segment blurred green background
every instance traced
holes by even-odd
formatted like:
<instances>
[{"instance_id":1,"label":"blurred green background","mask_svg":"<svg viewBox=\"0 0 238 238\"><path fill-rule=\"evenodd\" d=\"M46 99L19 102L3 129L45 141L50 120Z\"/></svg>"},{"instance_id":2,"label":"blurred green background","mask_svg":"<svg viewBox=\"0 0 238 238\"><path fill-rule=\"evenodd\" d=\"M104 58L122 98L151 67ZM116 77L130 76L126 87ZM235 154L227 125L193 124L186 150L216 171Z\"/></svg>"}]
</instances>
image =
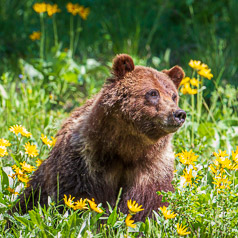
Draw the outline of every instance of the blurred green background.
<instances>
[{"instance_id":1,"label":"blurred green background","mask_svg":"<svg viewBox=\"0 0 238 238\"><path fill-rule=\"evenodd\" d=\"M238 83L237 67L238 63L238 0L202 0L198 1L192 0L149 0L145 1L135 0L122 1L118 0L83 0L73 2L90 8L90 13L87 20L82 21L77 49L75 53L75 61L80 63L87 58L93 58L103 63L111 60L116 53L127 53L144 60L148 64L158 68L168 67L175 64L179 64L186 69L189 59L200 59L208 64L216 77L220 76L223 82L228 82L234 84ZM27 59L39 57L37 44L29 39L29 35L34 31L40 30L39 14L33 11L32 5L37 1L29 0L0 0L0 56L1 62L0 66L1 74L10 68L14 68L16 73L19 66L18 58ZM69 24L70 16L65 7L67 1L59 0L46 3L57 3L62 12L56 14L57 27L62 51L69 46ZM53 38L52 21L49 17L45 19L46 29L46 53L51 49Z\"/></svg>"}]
</instances>

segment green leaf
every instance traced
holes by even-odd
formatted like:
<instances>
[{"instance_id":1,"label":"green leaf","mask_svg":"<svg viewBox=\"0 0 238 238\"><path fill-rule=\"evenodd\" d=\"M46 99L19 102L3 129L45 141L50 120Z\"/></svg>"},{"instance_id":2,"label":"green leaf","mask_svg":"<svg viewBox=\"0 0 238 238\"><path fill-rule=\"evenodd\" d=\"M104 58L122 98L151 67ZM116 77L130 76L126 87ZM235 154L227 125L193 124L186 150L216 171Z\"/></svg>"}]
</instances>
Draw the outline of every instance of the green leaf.
<instances>
[{"instance_id":1,"label":"green leaf","mask_svg":"<svg viewBox=\"0 0 238 238\"><path fill-rule=\"evenodd\" d=\"M1 170L1 179L2 187L3 189L9 186L9 177L8 176L3 169L2 167Z\"/></svg>"},{"instance_id":2,"label":"green leaf","mask_svg":"<svg viewBox=\"0 0 238 238\"><path fill-rule=\"evenodd\" d=\"M14 216L15 219L20 222L26 227L30 230L32 230L33 226L34 228L34 223L31 221L23 217Z\"/></svg>"},{"instance_id":3,"label":"green leaf","mask_svg":"<svg viewBox=\"0 0 238 238\"><path fill-rule=\"evenodd\" d=\"M117 210L115 207L113 211L108 218L107 223L107 225L115 226L113 225L116 223L117 219Z\"/></svg>"}]
</instances>

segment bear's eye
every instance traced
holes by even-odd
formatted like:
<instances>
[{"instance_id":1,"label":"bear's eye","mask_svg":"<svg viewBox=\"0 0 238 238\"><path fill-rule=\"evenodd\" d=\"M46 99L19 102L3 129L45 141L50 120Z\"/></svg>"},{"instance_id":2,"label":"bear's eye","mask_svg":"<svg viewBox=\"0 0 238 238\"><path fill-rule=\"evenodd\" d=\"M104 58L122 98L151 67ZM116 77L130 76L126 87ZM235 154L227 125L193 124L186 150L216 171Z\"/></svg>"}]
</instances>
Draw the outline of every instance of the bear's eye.
<instances>
[{"instance_id":1,"label":"bear's eye","mask_svg":"<svg viewBox=\"0 0 238 238\"><path fill-rule=\"evenodd\" d=\"M151 90L148 92L147 91L147 95L149 95L151 97L156 98L160 95L159 94L158 90L153 89Z\"/></svg>"},{"instance_id":2,"label":"bear's eye","mask_svg":"<svg viewBox=\"0 0 238 238\"><path fill-rule=\"evenodd\" d=\"M172 95L172 99L175 103L177 100L177 95L175 94Z\"/></svg>"},{"instance_id":3,"label":"bear's eye","mask_svg":"<svg viewBox=\"0 0 238 238\"><path fill-rule=\"evenodd\" d=\"M149 91L148 91L145 96L146 100L152 104L155 105L157 105L159 100L159 94L158 90L154 89L153 89Z\"/></svg>"}]
</instances>

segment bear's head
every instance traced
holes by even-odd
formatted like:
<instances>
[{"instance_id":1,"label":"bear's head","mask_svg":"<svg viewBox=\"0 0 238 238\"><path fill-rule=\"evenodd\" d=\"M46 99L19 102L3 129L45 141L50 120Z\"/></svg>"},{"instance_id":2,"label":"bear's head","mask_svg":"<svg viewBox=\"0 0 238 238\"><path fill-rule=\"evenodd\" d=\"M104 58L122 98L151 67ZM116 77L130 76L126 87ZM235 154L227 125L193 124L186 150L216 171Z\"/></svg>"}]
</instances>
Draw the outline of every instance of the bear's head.
<instances>
[{"instance_id":1,"label":"bear's head","mask_svg":"<svg viewBox=\"0 0 238 238\"><path fill-rule=\"evenodd\" d=\"M134 126L139 133L142 133L152 140L155 141L163 136L176 131L185 123L186 113L178 107L179 96L178 95L178 88L181 81L184 77L184 71L179 66L175 66L168 70L158 71L152 68L140 66L134 66L134 62L130 56L125 54L121 54L116 56L113 62L112 73L113 76L107 81L107 94L106 98L107 105L114 106L116 112L123 115L123 119Z\"/></svg>"}]
</instances>

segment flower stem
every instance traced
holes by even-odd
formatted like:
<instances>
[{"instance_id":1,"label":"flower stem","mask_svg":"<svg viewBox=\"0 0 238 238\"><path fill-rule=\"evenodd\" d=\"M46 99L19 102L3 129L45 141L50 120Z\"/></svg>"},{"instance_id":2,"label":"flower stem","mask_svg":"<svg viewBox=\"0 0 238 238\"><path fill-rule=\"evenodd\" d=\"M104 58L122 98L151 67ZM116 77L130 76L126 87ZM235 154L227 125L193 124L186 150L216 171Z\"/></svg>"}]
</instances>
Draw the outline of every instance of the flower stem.
<instances>
[{"instance_id":1,"label":"flower stem","mask_svg":"<svg viewBox=\"0 0 238 238\"><path fill-rule=\"evenodd\" d=\"M193 148L194 146L194 95L191 95L191 99L192 109L192 124L191 139L191 144Z\"/></svg>"},{"instance_id":2,"label":"flower stem","mask_svg":"<svg viewBox=\"0 0 238 238\"><path fill-rule=\"evenodd\" d=\"M3 163L2 165L2 160L0 157L0 191L2 194L2 178L3 180L2 171Z\"/></svg>"},{"instance_id":3,"label":"flower stem","mask_svg":"<svg viewBox=\"0 0 238 238\"><path fill-rule=\"evenodd\" d=\"M79 29L81 21L80 22L80 18L78 15L78 18L76 30L75 42L73 43L75 43L74 46L74 52L72 53L76 52L77 47L79 38L80 30Z\"/></svg>"},{"instance_id":4,"label":"flower stem","mask_svg":"<svg viewBox=\"0 0 238 238\"><path fill-rule=\"evenodd\" d=\"M198 83L197 92L198 90L197 97L197 122L199 125L201 116L202 102L202 97L203 91L198 89L202 88L200 89L202 89L203 83L202 79L203 79L201 76L201 86L200 88ZM200 80L199 78L199 74L197 77L198 77L198 80Z\"/></svg>"},{"instance_id":5,"label":"flower stem","mask_svg":"<svg viewBox=\"0 0 238 238\"><path fill-rule=\"evenodd\" d=\"M74 33L73 24L74 24L73 20L73 16L71 13L70 18L70 56L72 57L73 56L74 44Z\"/></svg>"},{"instance_id":6,"label":"flower stem","mask_svg":"<svg viewBox=\"0 0 238 238\"><path fill-rule=\"evenodd\" d=\"M44 18L44 13L40 13L40 17L41 31L41 35L40 50L40 57L43 61L44 57L44 49L45 33Z\"/></svg>"},{"instance_id":7,"label":"flower stem","mask_svg":"<svg viewBox=\"0 0 238 238\"><path fill-rule=\"evenodd\" d=\"M58 34L57 30L56 17L54 13L53 18L53 26L54 36L55 46L58 46Z\"/></svg>"}]
</instances>

